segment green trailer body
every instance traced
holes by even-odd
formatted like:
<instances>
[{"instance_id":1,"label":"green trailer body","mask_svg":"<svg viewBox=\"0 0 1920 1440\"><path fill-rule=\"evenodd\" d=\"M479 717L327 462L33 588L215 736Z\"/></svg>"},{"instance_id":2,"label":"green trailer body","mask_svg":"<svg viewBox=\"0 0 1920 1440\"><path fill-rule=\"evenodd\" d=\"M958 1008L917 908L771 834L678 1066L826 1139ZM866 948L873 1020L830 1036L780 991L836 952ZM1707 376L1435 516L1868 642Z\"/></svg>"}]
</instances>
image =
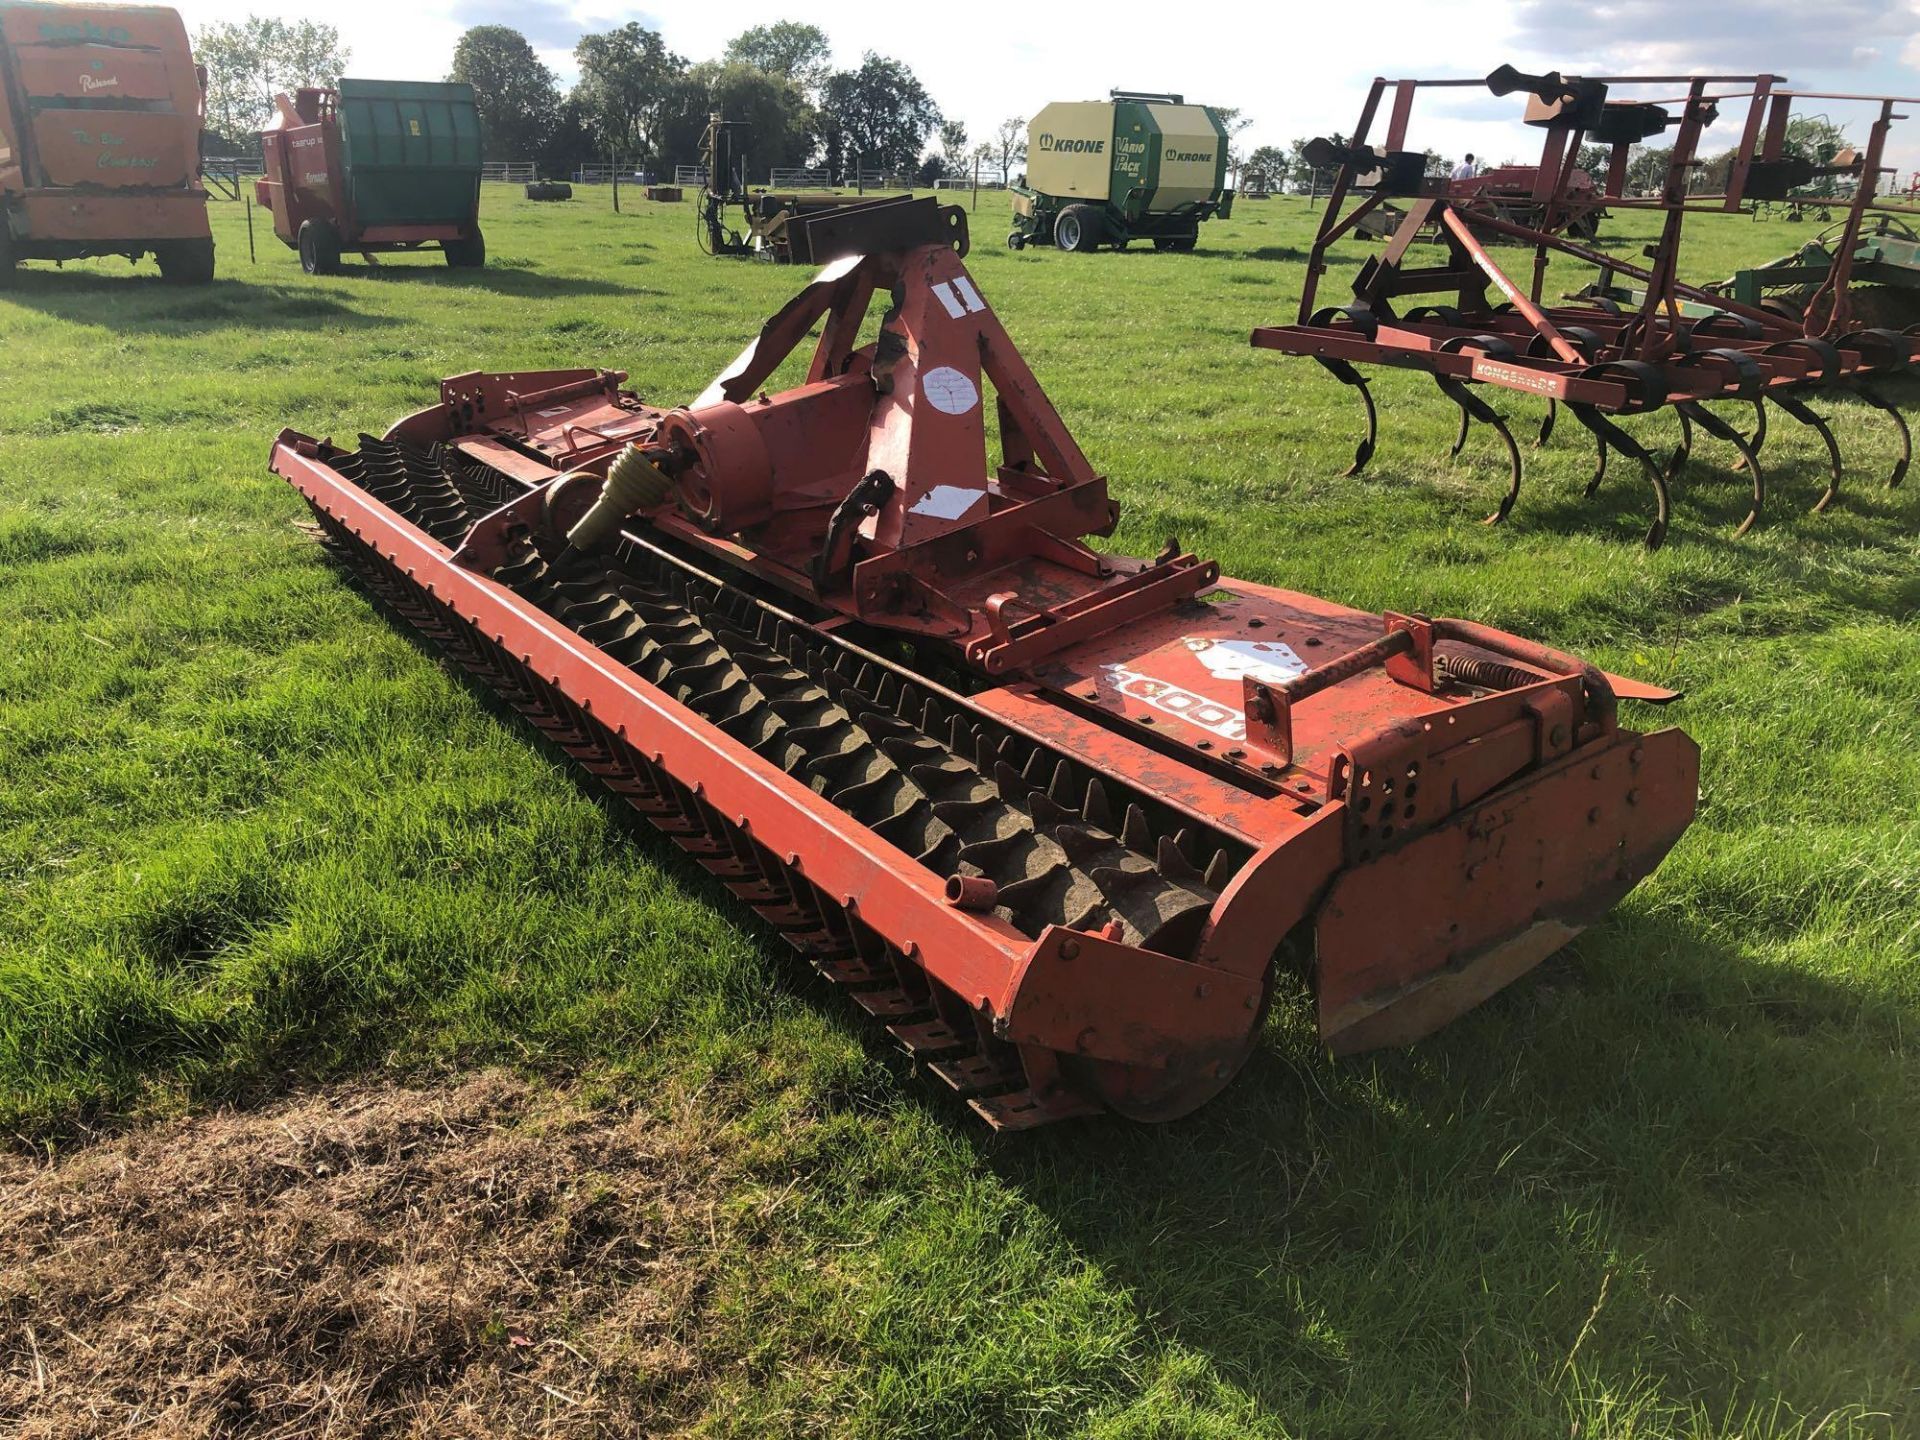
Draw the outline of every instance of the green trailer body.
<instances>
[{"instance_id":1,"label":"green trailer body","mask_svg":"<svg viewBox=\"0 0 1920 1440\"><path fill-rule=\"evenodd\" d=\"M1186 104L1181 96L1115 91L1105 102L1058 102L1044 107L1029 124L1027 183L1013 186L1012 247L1050 243L1064 249L1123 248L1134 240L1151 240L1158 249L1181 251L1194 249L1202 220L1231 214L1233 191L1227 186L1229 137L1219 114L1209 107Z\"/></svg>"},{"instance_id":2,"label":"green trailer body","mask_svg":"<svg viewBox=\"0 0 1920 1440\"><path fill-rule=\"evenodd\" d=\"M455 224L472 226L477 217L483 153L480 122L472 87L462 83L342 79L338 86L343 167L351 209L363 226Z\"/></svg>"}]
</instances>

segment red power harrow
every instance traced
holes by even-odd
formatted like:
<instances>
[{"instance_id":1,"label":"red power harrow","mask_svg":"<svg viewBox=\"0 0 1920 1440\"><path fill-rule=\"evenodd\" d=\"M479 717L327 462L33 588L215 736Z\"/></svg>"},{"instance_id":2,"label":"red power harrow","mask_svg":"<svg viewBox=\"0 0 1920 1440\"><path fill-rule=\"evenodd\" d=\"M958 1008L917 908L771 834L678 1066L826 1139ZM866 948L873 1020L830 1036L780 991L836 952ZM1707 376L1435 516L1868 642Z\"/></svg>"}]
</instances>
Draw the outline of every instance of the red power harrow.
<instances>
[{"instance_id":1,"label":"red power harrow","mask_svg":"<svg viewBox=\"0 0 1920 1440\"><path fill-rule=\"evenodd\" d=\"M1510 483L1487 523L1504 521L1520 494L1523 460L1505 417L1471 388L1486 385L1548 401L1537 444L1546 444L1562 404L1596 439L1598 460L1585 494L1599 490L1612 452L1636 463L1653 493L1654 513L1645 538L1649 549L1663 543L1670 521L1669 484L1690 460L1695 427L1731 446L1751 486L1751 505L1736 534L1747 531L1761 514L1766 484L1758 454L1767 436L1767 402L1820 434L1831 478L1812 509L1824 511L1838 495L1844 469L1838 442L1805 398L1812 390L1849 391L1892 418L1900 452L1887 483L1898 486L1912 458L1907 422L1870 382L1908 371L1920 353L1914 333L1854 324L1849 292L1852 257L1868 214L1911 210L1910 201L1878 191L1897 99L1788 92L1772 75L1596 78L1526 75L1504 66L1484 80L1375 80L1351 143L1316 142L1315 154L1339 166L1312 253L1297 324L1255 329L1253 345L1314 358L1363 398L1367 428L1346 475L1362 472L1374 454L1379 421L1368 381L1355 365L1375 364L1427 372L1460 413L1452 455L1460 455L1474 420L1493 428L1507 452ZM1742 304L1677 279L1684 217L1784 199L1821 176L1852 186L1833 270L1804 312ZM1496 95L1526 94L1525 122L1545 132L1534 189L1541 219L1530 227L1488 212L1443 180L1425 178L1425 153L1407 148L1411 112L1419 91L1484 84ZM1868 145L1819 165L1790 154L1785 141L1795 100L1848 101L1875 106ZM1316 291L1329 248L1395 196L1413 198L1383 251L1361 267L1348 304L1320 308ZM1666 218L1642 268L1554 232L1598 202L1614 210L1658 209ZM1702 136L1726 107L1740 126L1719 194L1694 189ZM1660 193L1640 195L1626 189L1630 149L1670 132L1671 156ZM1562 305L1543 301L1548 259L1556 253L1596 266L1601 283ZM1664 464L1617 420L1671 407L1679 422L1678 445ZM1515 284L1482 243L1495 236L1534 247L1531 283ZM1574 161L1589 142L1611 149L1605 181L1597 198ZM1409 264L1412 247L1434 235L1446 253L1433 264ZM1751 434L1708 407L1723 401L1752 409ZM1611 286L1620 275L1640 283L1636 305L1622 306ZM1368 143L1382 102L1392 97L1383 145ZM1679 98L1619 99L1649 89L1684 88Z\"/></svg>"},{"instance_id":2,"label":"red power harrow","mask_svg":"<svg viewBox=\"0 0 1920 1440\"><path fill-rule=\"evenodd\" d=\"M1083 537L1110 533L1119 511L964 267L964 216L926 201L917 238L890 215L884 241L823 269L690 406L654 408L605 370L462 376L443 382L440 401L351 450L285 431L270 456L380 595L728 886L995 1127L1023 1127L1107 1108L1144 1120L1180 1116L1218 1092L1251 1052L1283 962L1310 967L1322 1034L1336 1052L1409 1042L1472 1006L1564 944L1652 870L1692 820L1698 751L1677 729L1642 735L1618 727L1616 698L1673 698L1519 637L1460 621L1361 613L1298 593L1231 581L1172 542L1150 562L1096 552ZM770 395L760 387L820 325L804 384ZM876 342L855 346L874 296L887 302ZM997 419L999 463L988 461L988 407Z\"/></svg>"}]
</instances>

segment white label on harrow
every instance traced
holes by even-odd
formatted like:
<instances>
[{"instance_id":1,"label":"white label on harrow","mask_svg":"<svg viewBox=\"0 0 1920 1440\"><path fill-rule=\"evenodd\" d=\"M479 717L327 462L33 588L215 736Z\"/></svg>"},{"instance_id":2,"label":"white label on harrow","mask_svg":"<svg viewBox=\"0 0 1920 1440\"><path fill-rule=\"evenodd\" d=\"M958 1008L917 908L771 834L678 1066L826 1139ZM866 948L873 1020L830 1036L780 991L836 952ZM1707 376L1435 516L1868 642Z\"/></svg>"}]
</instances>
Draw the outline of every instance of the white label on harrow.
<instances>
[{"instance_id":1,"label":"white label on harrow","mask_svg":"<svg viewBox=\"0 0 1920 1440\"><path fill-rule=\"evenodd\" d=\"M982 492L955 485L937 485L910 507L910 513L945 520L958 519L985 497Z\"/></svg>"},{"instance_id":2,"label":"white label on harrow","mask_svg":"<svg viewBox=\"0 0 1920 1440\"><path fill-rule=\"evenodd\" d=\"M951 285L946 282L937 282L931 286L932 291L941 302L951 318L961 318L966 312L965 305L955 292Z\"/></svg>"},{"instance_id":3,"label":"white label on harrow","mask_svg":"<svg viewBox=\"0 0 1920 1440\"><path fill-rule=\"evenodd\" d=\"M952 283L954 288L965 302L968 312L977 312L985 310L985 303L966 276L962 275L955 278Z\"/></svg>"},{"instance_id":4,"label":"white label on harrow","mask_svg":"<svg viewBox=\"0 0 1920 1440\"><path fill-rule=\"evenodd\" d=\"M542 418L547 418L568 413L570 407L564 406L557 406L539 410L535 413Z\"/></svg>"},{"instance_id":5,"label":"white label on harrow","mask_svg":"<svg viewBox=\"0 0 1920 1440\"><path fill-rule=\"evenodd\" d=\"M921 391L934 408L946 414L959 415L969 412L978 405L980 398L979 392L973 381L961 371L949 366L938 366L926 372L920 379Z\"/></svg>"},{"instance_id":6,"label":"white label on harrow","mask_svg":"<svg viewBox=\"0 0 1920 1440\"><path fill-rule=\"evenodd\" d=\"M1217 640L1198 637L1187 637L1182 641L1203 667L1218 678L1230 681L1252 676L1263 683L1279 685L1305 673L1310 668L1290 646L1276 641Z\"/></svg>"}]
</instances>

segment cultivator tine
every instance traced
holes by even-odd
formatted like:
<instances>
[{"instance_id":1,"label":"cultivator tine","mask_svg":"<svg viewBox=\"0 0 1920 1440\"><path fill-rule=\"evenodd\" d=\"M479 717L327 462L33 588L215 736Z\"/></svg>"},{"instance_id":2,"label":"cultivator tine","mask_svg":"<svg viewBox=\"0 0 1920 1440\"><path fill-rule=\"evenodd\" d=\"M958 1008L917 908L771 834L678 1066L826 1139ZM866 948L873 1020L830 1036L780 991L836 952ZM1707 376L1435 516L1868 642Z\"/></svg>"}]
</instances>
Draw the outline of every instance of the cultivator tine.
<instances>
[{"instance_id":1,"label":"cultivator tine","mask_svg":"<svg viewBox=\"0 0 1920 1440\"><path fill-rule=\"evenodd\" d=\"M1522 476L1522 463L1519 448L1503 417L1459 381L1448 376L1436 375L1434 380L1442 392L1457 405L1460 413L1459 430L1451 454L1457 457L1463 448L1471 420L1478 420L1494 429L1500 437L1507 451L1510 469L1509 485L1495 512L1485 518L1483 524L1497 524L1507 519L1518 497Z\"/></svg>"},{"instance_id":2,"label":"cultivator tine","mask_svg":"<svg viewBox=\"0 0 1920 1440\"><path fill-rule=\"evenodd\" d=\"M1676 479L1690 458L1693 442L1692 422L1684 406L1676 404L1674 408L1680 431L1681 438L1667 462L1665 473L1669 480Z\"/></svg>"},{"instance_id":3,"label":"cultivator tine","mask_svg":"<svg viewBox=\"0 0 1920 1440\"><path fill-rule=\"evenodd\" d=\"M1752 483L1752 497L1749 512L1732 534L1736 537L1745 535L1759 519L1764 501L1764 475L1755 450L1735 426L1709 411L1698 402L1687 401L1677 404L1675 408L1685 426L1689 421L1697 422L1707 433L1732 445L1739 454L1741 466L1749 472Z\"/></svg>"},{"instance_id":4,"label":"cultivator tine","mask_svg":"<svg viewBox=\"0 0 1920 1440\"><path fill-rule=\"evenodd\" d=\"M1776 393L1770 398L1793 419L1816 430L1824 442L1828 453L1830 478L1828 487L1812 507L1812 513L1823 513L1838 496L1842 475L1842 460L1837 442L1825 420L1795 396L1790 394Z\"/></svg>"},{"instance_id":5,"label":"cultivator tine","mask_svg":"<svg viewBox=\"0 0 1920 1440\"><path fill-rule=\"evenodd\" d=\"M1554 431L1558 412L1558 405L1555 399L1549 396L1547 411L1540 424L1535 441L1535 448L1544 448L1548 443Z\"/></svg>"},{"instance_id":6,"label":"cultivator tine","mask_svg":"<svg viewBox=\"0 0 1920 1440\"><path fill-rule=\"evenodd\" d=\"M1636 439L1590 405L1570 403L1569 407L1583 426L1596 436L1599 446L1599 465L1586 490L1588 497L1595 495L1606 473L1608 450L1616 450L1639 463L1654 492L1657 512L1644 538L1645 547L1650 550L1659 548L1666 536L1670 518L1670 495L1666 476L1661 467Z\"/></svg>"},{"instance_id":7,"label":"cultivator tine","mask_svg":"<svg viewBox=\"0 0 1920 1440\"><path fill-rule=\"evenodd\" d=\"M1904 480L1912 460L1912 440L1908 423L1898 409L1865 383L1854 386L1855 391L1867 404L1889 416L1896 426L1900 444L1900 453L1887 481L1888 488L1898 488Z\"/></svg>"},{"instance_id":8,"label":"cultivator tine","mask_svg":"<svg viewBox=\"0 0 1920 1440\"><path fill-rule=\"evenodd\" d=\"M1338 358L1316 357L1321 365L1338 380L1358 390L1364 406L1366 426L1364 437L1356 446L1352 464L1342 474L1342 478L1357 476L1363 472L1374 456L1378 430L1377 410L1368 382L1350 363Z\"/></svg>"}]
</instances>

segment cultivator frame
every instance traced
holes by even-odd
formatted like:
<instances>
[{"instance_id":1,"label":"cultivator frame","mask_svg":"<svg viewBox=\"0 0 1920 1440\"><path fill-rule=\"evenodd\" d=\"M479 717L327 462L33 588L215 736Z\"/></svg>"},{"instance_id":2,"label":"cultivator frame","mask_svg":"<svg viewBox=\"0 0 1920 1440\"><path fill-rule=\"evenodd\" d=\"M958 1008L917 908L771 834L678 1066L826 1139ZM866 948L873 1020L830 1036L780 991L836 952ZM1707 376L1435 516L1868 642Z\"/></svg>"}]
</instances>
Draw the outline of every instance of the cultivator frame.
<instances>
[{"instance_id":1,"label":"cultivator frame","mask_svg":"<svg viewBox=\"0 0 1920 1440\"><path fill-rule=\"evenodd\" d=\"M1340 1053L1417 1039L1540 962L1652 870L1693 817L1698 753L1677 729L1642 735L1619 726L1617 700L1674 698L1521 638L1463 622L1356 611L1297 593L1234 581L1172 542L1150 562L1092 550L1119 511L962 264L964 230L940 213L913 235L878 217L867 250L825 267L690 406L649 406L607 370L461 376L442 382L440 401L351 450L286 430L270 457L381 596L732 890L994 1127L1019 1128L1104 1109L1151 1121L1186 1113L1222 1089L1251 1051L1284 964L1307 966L1326 1044ZM771 395L760 387L818 329L802 383ZM855 343L876 295L888 306L875 342ZM1001 456L988 460L987 387L991 388Z\"/></svg>"},{"instance_id":2,"label":"cultivator frame","mask_svg":"<svg viewBox=\"0 0 1920 1440\"><path fill-rule=\"evenodd\" d=\"M1475 420L1496 431L1508 459L1509 483L1487 523L1506 520L1520 494L1524 462L1505 417L1471 388L1484 385L1548 401L1537 443L1545 445L1563 404L1595 439L1598 463L1584 491L1591 498L1605 481L1610 454L1636 463L1653 494L1646 546L1660 546L1671 523L1670 483L1691 459L1695 428L1730 445L1751 486L1751 503L1736 535L1759 520L1767 490L1759 453L1767 435L1767 403L1818 433L1826 450L1829 480L1812 509L1825 511L1839 495L1844 465L1832 429L1805 402L1814 390L1849 390L1892 419L1900 450L1887 484L1899 486L1911 461L1908 423L1872 382L1906 372L1920 356L1920 337L1887 328L1852 325L1850 291L1855 243L1870 214L1914 212L1910 203L1879 194L1887 138L1903 99L1790 92L1775 75L1598 77L1527 75L1503 66L1484 80L1374 80L1351 143L1323 146L1340 164L1312 250L1297 323L1255 329L1254 346L1312 358L1361 395L1367 426L1346 475L1363 472L1376 451L1379 416L1361 364L1427 372L1460 413L1452 456L1461 454ZM1779 199L1822 174L1855 182L1834 261L1805 312L1795 316L1716 294L1678 279L1684 218ZM1496 95L1527 94L1526 122L1545 131L1535 193L1543 215L1537 228L1462 207L1442 183L1424 180L1424 153L1409 148L1409 121L1419 92L1483 84ZM1601 201L1610 208L1664 211L1662 231L1640 267L1552 232L1569 205L1575 157L1588 140L1611 147ZM1796 101L1867 101L1876 107L1866 148L1817 166L1787 153L1784 137ZM1329 249L1394 195L1413 197L1384 251L1361 267L1349 304L1321 307L1317 292ZM1703 133L1727 105L1742 122L1723 192L1706 196L1689 191ZM1660 193L1636 196L1625 189L1630 148L1672 130L1672 155ZM1603 284L1558 305L1543 298L1549 257L1556 253L1596 266ZM1679 422L1678 444L1664 463L1616 420L1671 408ZM1530 284L1515 284L1487 251L1490 235L1530 245L1535 255ZM1446 256L1437 264L1412 264L1411 250L1423 233L1437 234ZM1751 434L1706 407L1723 401L1753 409ZM1682 87L1680 96L1617 100L1616 91ZM1368 143L1382 105L1391 96L1383 145ZM1638 282L1629 309L1611 283L1617 274ZM1689 301L1711 313L1687 314Z\"/></svg>"}]
</instances>

